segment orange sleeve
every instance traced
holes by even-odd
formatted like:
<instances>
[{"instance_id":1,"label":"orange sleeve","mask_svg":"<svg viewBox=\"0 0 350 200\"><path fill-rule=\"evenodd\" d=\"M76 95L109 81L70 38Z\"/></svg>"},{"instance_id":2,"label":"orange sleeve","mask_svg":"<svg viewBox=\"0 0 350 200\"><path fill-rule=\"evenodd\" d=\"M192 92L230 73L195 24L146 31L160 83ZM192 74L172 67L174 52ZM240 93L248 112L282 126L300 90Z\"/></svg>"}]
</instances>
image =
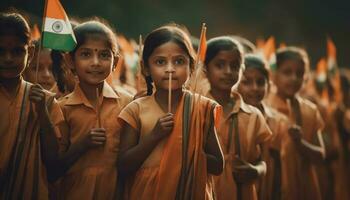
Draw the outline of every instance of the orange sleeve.
<instances>
[{"instance_id":1,"label":"orange sleeve","mask_svg":"<svg viewBox=\"0 0 350 200\"><path fill-rule=\"evenodd\" d=\"M64 117L61 109L56 100L57 99L53 99L50 110L50 119L53 125L55 130L55 134L57 138L61 138L62 136L62 135L59 128L59 123L60 125L63 121L64 123Z\"/></svg>"},{"instance_id":2,"label":"orange sleeve","mask_svg":"<svg viewBox=\"0 0 350 200\"><path fill-rule=\"evenodd\" d=\"M275 126L276 126L274 130L270 129L273 131L271 139L270 147L277 150L281 150L282 141L283 141L285 135L287 135L288 129L288 124L286 120L280 118L276 118L278 119L275 119L276 122Z\"/></svg>"},{"instance_id":3,"label":"orange sleeve","mask_svg":"<svg viewBox=\"0 0 350 200\"><path fill-rule=\"evenodd\" d=\"M138 103L134 101L127 105L121 112L118 117L120 119L128 124L133 128L136 130L140 130L140 117L139 119L140 108Z\"/></svg>"},{"instance_id":4,"label":"orange sleeve","mask_svg":"<svg viewBox=\"0 0 350 200\"><path fill-rule=\"evenodd\" d=\"M214 125L217 131L219 129L220 123L221 118L222 114L223 111L222 106L218 105L216 107L215 105L214 112Z\"/></svg>"},{"instance_id":5,"label":"orange sleeve","mask_svg":"<svg viewBox=\"0 0 350 200\"><path fill-rule=\"evenodd\" d=\"M64 107L64 101L59 101L59 103L57 103L58 108L55 108L55 109L59 109L59 110L62 114L63 120L60 120L55 126L59 133L60 133L60 137L58 139L59 144L59 148L60 152L65 151L69 148L70 144L70 129L68 124L66 120L66 117ZM54 107L53 109L54 110Z\"/></svg>"}]
</instances>

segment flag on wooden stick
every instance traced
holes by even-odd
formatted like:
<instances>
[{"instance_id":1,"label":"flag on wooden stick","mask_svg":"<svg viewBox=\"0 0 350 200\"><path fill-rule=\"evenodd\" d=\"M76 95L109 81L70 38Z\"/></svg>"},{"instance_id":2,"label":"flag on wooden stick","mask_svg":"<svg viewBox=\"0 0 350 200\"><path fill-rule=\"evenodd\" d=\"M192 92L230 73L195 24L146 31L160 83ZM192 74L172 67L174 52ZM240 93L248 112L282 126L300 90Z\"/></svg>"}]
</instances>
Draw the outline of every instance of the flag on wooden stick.
<instances>
[{"instance_id":1,"label":"flag on wooden stick","mask_svg":"<svg viewBox=\"0 0 350 200\"><path fill-rule=\"evenodd\" d=\"M59 0L46 0L45 13L44 11L43 34L43 47L57 50L66 51L70 51L74 49L77 43L74 34L73 30L66 13L64 9Z\"/></svg>"},{"instance_id":2,"label":"flag on wooden stick","mask_svg":"<svg viewBox=\"0 0 350 200\"><path fill-rule=\"evenodd\" d=\"M195 68L193 74L186 84L186 87L192 91L200 94L204 91L199 91L199 90L204 88L199 88L198 85L200 85L205 84L206 78L205 74L204 73L203 66L205 62L206 51L207 49L206 32L207 28L205 23L203 23L202 26L199 44L198 48L197 55L195 62Z\"/></svg>"}]
</instances>

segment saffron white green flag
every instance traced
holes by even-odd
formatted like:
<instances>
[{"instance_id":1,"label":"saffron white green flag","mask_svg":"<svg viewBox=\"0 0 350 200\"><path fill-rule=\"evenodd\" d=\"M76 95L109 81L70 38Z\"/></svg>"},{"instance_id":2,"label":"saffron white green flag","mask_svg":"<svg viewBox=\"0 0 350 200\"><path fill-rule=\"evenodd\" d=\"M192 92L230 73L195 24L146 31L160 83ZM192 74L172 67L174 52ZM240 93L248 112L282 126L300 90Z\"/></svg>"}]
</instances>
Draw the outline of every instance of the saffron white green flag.
<instances>
[{"instance_id":1,"label":"saffron white green flag","mask_svg":"<svg viewBox=\"0 0 350 200\"><path fill-rule=\"evenodd\" d=\"M59 0L46 0L46 6L44 16L44 21L43 38L42 43L43 41L43 47L57 50L66 51L70 51L74 49L76 45L76 40L71 25L63 7L62 6Z\"/></svg>"}]
</instances>

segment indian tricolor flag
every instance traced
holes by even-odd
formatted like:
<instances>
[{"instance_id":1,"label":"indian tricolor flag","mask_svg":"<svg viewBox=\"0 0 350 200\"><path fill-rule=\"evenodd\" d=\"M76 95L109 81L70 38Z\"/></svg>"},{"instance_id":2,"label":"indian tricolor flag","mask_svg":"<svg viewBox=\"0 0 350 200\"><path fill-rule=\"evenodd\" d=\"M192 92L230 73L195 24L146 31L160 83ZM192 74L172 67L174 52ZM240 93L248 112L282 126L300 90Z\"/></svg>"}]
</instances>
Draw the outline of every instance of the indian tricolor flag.
<instances>
[{"instance_id":1,"label":"indian tricolor flag","mask_svg":"<svg viewBox=\"0 0 350 200\"><path fill-rule=\"evenodd\" d=\"M62 6L59 0L46 0L46 4L44 16L43 42L43 47L57 50L66 51L70 51L74 49L76 45L76 40L71 25L63 7Z\"/></svg>"}]
</instances>

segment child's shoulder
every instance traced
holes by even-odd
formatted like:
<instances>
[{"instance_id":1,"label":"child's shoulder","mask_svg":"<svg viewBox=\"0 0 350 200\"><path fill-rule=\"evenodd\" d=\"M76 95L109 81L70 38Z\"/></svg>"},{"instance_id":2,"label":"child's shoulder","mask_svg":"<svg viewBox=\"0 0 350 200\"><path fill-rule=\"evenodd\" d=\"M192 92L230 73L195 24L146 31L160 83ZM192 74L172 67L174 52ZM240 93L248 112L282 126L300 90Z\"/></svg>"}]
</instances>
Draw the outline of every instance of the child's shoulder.
<instances>
[{"instance_id":1,"label":"child's shoulder","mask_svg":"<svg viewBox=\"0 0 350 200\"><path fill-rule=\"evenodd\" d=\"M132 100L131 98L131 101L125 106L129 108L132 107L138 107L140 109L142 107L148 107L152 105L153 105L154 101L155 101L153 96L152 95L150 96L145 96Z\"/></svg>"},{"instance_id":2,"label":"child's shoulder","mask_svg":"<svg viewBox=\"0 0 350 200\"><path fill-rule=\"evenodd\" d=\"M232 92L232 98L234 101L234 103L233 110L237 110L239 112L241 111L249 115L261 115L262 117L262 114L259 109L244 102L243 99L240 94L236 92Z\"/></svg>"},{"instance_id":3,"label":"child's shoulder","mask_svg":"<svg viewBox=\"0 0 350 200\"><path fill-rule=\"evenodd\" d=\"M115 93L116 93L120 100L121 104L125 106L125 105L129 104L132 100L133 102L133 96L127 92L123 90L118 88L115 88L113 89Z\"/></svg>"},{"instance_id":4,"label":"child's shoulder","mask_svg":"<svg viewBox=\"0 0 350 200\"><path fill-rule=\"evenodd\" d=\"M73 93L72 91L71 93L69 93L64 96L63 95L60 99L59 97L58 101L61 105L62 104L66 103L68 100L69 99L72 97Z\"/></svg>"},{"instance_id":5,"label":"child's shoulder","mask_svg":"<svg viewBox=\"0 0 350 200\"><path fill-rule=\"evenodd\" d=\"M298 96L297 99L300 105L300 107L303 112L304 109L304 111L308 110L313 111L318 111L318 108L316 104L305 98Z\"/></svg>"}]
</instances>

